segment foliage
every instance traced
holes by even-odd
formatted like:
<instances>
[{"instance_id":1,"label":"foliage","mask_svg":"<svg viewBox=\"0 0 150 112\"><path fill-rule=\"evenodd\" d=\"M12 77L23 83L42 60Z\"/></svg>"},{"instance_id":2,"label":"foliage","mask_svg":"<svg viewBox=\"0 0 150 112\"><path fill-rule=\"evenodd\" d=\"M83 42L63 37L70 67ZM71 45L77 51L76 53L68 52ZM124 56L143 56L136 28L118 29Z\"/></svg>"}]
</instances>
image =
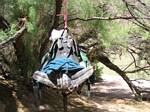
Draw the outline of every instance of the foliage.
<instances>
[{"instance_id":1,"label":"foliage","mask_svg":"<svg viewBox=\"0 0 150 112\"><path fill-rule=\"evenodd\" d=\"M25 65L21 65L25 68L26 73L31 73L37 68L39 61L39 57L41 46L41 45L47 36L48 38L48 32L53 22L53 18L55 15L55 0L1 0L0 3L1 7L0 8L0 15L3 15L8 21L12 23L10 32L6 32L0 31L0 41L6 40L7 39L16 32L16 25L20 17L26 16L28 17L27 20L28 20L27 25L27 31L24 35L22 40L23 40L24 51L25 57L23 57L27 59L23 59L26 61ZM107 20L101 20L81 21L77 20L79 21L73 21L69 22L69 25L68 25L70 29L75 29L73 33L75 33L79 30L81 34L77 33L79 37L81 35L89 31L94 31L97 33L95 34L98 38L97 41L101 41L98 43L107 48L111 48L114 44L121 45L125 47L128 47L128 40L130 40L130 37L137 36L139 36L145 39L145 40L150 38L150 32L146 31L145 30L134 23L132 23L136 21L126 20L117 20L113 21ZM94 17L102 17L106 18L120 16L128 16L130 15L125 4L122 1L118 0L69 0L68 5L69 19L74 18L81 18L86 19ZM145 17L142 13L130 6L130 9L132 9L133 14L139 17ZM140 19L140 22L143 22L147 25L149 25L149 22L145 20ZM139 8L139 6L135 6L142 10L142 12L146 12L144 7ZM148 0L144 0L144 1L148 6L149 4ZM98 74L100 74L101 68L96 69L98 70ZM62 20L63 22L63 18L59 18ZM22 64L22 62L19 63Z\"/></svg>"},{"instance_id":2,"label":"foliage","mask_svg":"<svg viewBox=\"0 0 150 112\"><path fill-rule=\"evenodd\" d=\"M24 43L26 47L25 50L27 56L28 64L27 62L26 67L29 73L33 73L31 72L37 69L38 59L37 55L34 54L40 51L37 50L40 48L40 44L42 44L37 42L42 39L43 35L45 35L45 33L48 33L48 28L49 30L50 23L48 23L50 18L51 13L53 13L53 9L51 9L55 6L53 5L54 1L52 0L44 0L42 1L32 0L32 2L27 0L25 1L19 0L18 3L19 4L21 4L19 8L22 9L27 9L23 12L27 13L29 20L27 24L28 30L27 29L28 33L27 32L26 36L29 37L24 39ZM36 46L36 48L33 48L33 46Z\"/></svg>"},{"instance_id":3,"label":"foliage","mask_svg":"<svg viewBox=\"0 0 150 112\"><path fill-rule=\"evenodd\" d=\"M7 38L7 34L3 31L0 31L0 42L1 42Z\"/></svg>"},{"instance_id":4,"label":"foliage","mask_svg":"<svg viewBox=\"0 0 150 112\"><path fill-rule=\"evenodd\" d=\"M16 31L15 24L12 24L10 29L8 30L10 31L4 31L0 30L0 42L6 40L14 34L15 34Z\"/></svg>"},{"instance_id":5,"label":"foliage","mask_svg":"<svg viewBox=\"0 0 150 112\"><path fill-rule=\"evenodd\" d=\"M103 67L100 66L98 62L95 62L95 72L96 80L99 80L100 79L102 74L103 74Z\"/></svg>"},{"instance_id":6,"label":"foliage","mask_svg":"<svg viewBox=\"0 0 150 112\"><path fill-rule=\"evenodd\" d=\"M51 25L52 19L54 12L55 7L54 2L55 4L54 0L12 0L6 2L5 0L1 0L0 3L2 7L0 7L0 14L3 15L4 15L4 17L12 23L13 23L10 31L9 32L5 32L1 31L0 34L0 40L2 41L7 39L13 35L16 31L17 24L20 18L25 16L29 17L26 19L28 20L27 25L27 31L22 38L23 38L24 53L25 54L23 58L24 58L24 63L20 62L17 63L19 68L15 68L19 70L20 66L24 71L24 75L31 73L36 69L37 69L37 64L39 63L38 58L38 53L41 46L40 45L43 39L42 38L48 35L48 31ZM7 5L7 9L6 7Z\"/></svg>"},{"instance_id":7,"label":"foliage","mask_svg":"<svg viewBox=\"0 0 150 112\"><path fill-rule=\"evenodd\" d=\"M126 44L124 40L128 40L128 36L129 37L133 36L131 32L140 32L141 36L145 38L149 38L149 32L146 32L136 25L135 26L132 22L125 20L109 21L105 21L93 20L95 21L82 22L78 22L84 29L96 29L99 37L103 42L104 44L105 45L109 47L110 45L115 43L122 44ZM80 0L74 1L75 0L70 0L69 3L70 3L69 7L70 13L72 13L77 17L85 19L87 18L96 17L104 17L119 16L124 15L129 16L128 11L126 7L122 1L110 0L105 1L101 0L97 0L93 1L89 0L83 0L85 1ZM138 17L140 17L139 15ZM88 30L84 30L86 31ZM79 12L81 13L78 13Z\"/></svg>"}]
</instances>

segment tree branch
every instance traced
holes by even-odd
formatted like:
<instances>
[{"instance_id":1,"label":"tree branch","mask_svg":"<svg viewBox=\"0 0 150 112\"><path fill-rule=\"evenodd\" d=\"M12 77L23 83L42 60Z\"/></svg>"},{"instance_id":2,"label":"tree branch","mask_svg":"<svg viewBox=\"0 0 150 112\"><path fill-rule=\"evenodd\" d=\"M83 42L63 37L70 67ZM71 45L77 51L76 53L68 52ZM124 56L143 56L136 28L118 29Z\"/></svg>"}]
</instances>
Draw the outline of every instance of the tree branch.
<instances>
[{"instance_id":1,"label":"tree branch","mask_svg":"<svg viewBox=\"0 0 150 112\"><path fill-rule=\"evenodd\" d=\"M141 67L135 70L129 71L124 71L127 73L135 73L141 71L150 70L150 66L145 66L147 67Z\"/></svg>"},{"instance_id":2,"label":"tree branch","mask_svg":"<svg viewBox=\"0 0 150 112\"><path fill-rule=\"evenodd\" d=\"M131 56L133 59L133 60L135 67L137 66L135 57L134 56L131 51L129 51L130 50L132 49L129 49L128 52L129 52Z\"/></svg>"},{"instance_id":3,"label":"tree branch","mask_svg":"<svg viewBox=\"0 0 150 112\"><path fill-rule=\"evenodd\" d=\"M143 29L145 29L145 30L150 32L150 27L140 21L139 21L139 19L132 13L132 11L130 10L129 5L130 7L134 7L129 4L126 0L122 0L124 3L128 11L133 18L137 23L139 23ZM141 19L144 19L144 18L141 18ZM147 17L146 17L147 18ZM149 17L148 18L149 18ZM148 20L149 20L149 19Z\"/></svg>"},{"instance_id":4,"label":"tree branch","mask_svg":"<svg viewBox=\"0 0 150 112\"><path fill-rule=\"evenodd\" d=\"M9 37L6 41L2 41L0 44L0 49L4 48L5 46L6 45L13 41L15 41L15 39L23 33L26 29L26 24L24 24L20 30L16 32L13 36Z\"/></svg>"},{"instance_id":5,"label":"tree branch","mask_svg":"<svg viewBox=\"0 0 150 112\"><path fill-rule=\"evenodd\" d=\"M146 17L142 18L130 16L115 16L113 17L97 17L85 18L87 19L76 17L68 20L68 22L69 22L77 20L82 21L88 21L101 20L111 20L109 21L116 20L121 20L119 19L127 20L131 20L136 18L137 19L145 19L150 20L150 17ZM60 25L64 24L64 22L62 22L58 25Z\"/></svg>"},{"instance_id":6,"label":"tree branch","mask_svg":"<svg viewBox=\"0 0 150 112\"><path fill-rule=\"evenodd\" d=\"M131 62L128 66L123 69L123 71L127 70L134 62L135 61Z\"/></svg>"},{"instance_id":7,"label":"tree branch","mask_svg":"<svg viewBox=\"0 0 150 112\"><path fill-rule=\"evenodd\" d=\"M102 54L97 57L96 58L102 63L110 69L114 71L120 75L126 82L132 91L136 98L139 98L137 99L141 98L141 95L138 89L136 89L138 88L134 86L131 80L127 77L125 72L123 71L117 66L110 61L108 57L107 57Z\"/></svg>"},{"instance_id":8,"label":"tree branch","mask_svg":"<svg viewBox=\"0 0 150 112\"><path fill-rule=\"evenodd\" d=\"M141 4L146 8L147 8L147 9L150 13L150 7L145 4L145 3L140 0L136 0Z\"/></svg>"}]
</instances>

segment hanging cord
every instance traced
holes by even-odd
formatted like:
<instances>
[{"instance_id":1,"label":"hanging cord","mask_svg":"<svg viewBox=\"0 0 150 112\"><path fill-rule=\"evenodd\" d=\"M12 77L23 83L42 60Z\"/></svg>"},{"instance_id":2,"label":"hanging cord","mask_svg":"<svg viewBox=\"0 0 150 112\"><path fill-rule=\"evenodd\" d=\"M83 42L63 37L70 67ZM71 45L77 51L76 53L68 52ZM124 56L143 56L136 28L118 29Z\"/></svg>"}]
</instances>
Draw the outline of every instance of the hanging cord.
<instances>
[{"instance_id":1,"label":"hanging cord","mask_svg":"<svg viewBox=\"0 0 150 112\"><path fill-rule=\"evenodd\" d=\"M64 29L67 29L67 24L68 18L67 5L67 0L64 0Z\"/></svg>"}]
</instances>

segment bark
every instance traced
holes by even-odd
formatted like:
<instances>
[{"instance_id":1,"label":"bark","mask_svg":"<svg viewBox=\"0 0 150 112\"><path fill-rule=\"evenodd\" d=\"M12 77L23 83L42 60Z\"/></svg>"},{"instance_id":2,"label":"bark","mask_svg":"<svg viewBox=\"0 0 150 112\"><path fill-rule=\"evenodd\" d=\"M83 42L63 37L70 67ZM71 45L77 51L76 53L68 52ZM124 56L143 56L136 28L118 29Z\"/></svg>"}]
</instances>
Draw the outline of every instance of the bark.
<instances>
[{"instance_id":1,"label":"bark","mask_svg":"<svg viewBox=\"0 0 150 112\"><path fill-rule=\"evenodd\" d=\"M2 58L3 61L6 65L10 66L10 62L7 59L4 54L0 51L0 55ZM1 65L1 62L0 62ZM0 60L1 61L1 60Z\"/></svg>"},{"instance_id":2,"label":"bark","mask_svg":"<svg viewBox=\"0 0 150 112\"><path fill-rule=\"evenodd\" d=\"M21 74L25 73L26 71L25 70L27 69L24 68L27 61L26 59L25 48L23 40L24 36L23 37L24 33L24 32L16 38L14 43L15 53L17 57L17 64L20 70Z\"/></svg>"}]
</instances>

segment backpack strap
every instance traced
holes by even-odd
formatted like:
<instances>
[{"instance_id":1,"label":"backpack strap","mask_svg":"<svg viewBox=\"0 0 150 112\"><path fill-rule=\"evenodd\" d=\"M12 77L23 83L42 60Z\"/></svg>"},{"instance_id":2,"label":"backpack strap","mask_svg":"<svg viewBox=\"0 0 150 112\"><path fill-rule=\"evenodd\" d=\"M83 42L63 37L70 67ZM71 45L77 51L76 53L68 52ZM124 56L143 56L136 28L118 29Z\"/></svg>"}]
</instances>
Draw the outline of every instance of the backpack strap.
<instances>
[{"instance_id":1,"label":"backpack strap","mask_svg":"<svg viewBox=\"0 0 150 112\"><path fill-rule=\"evenodd\" d=\"M80 55L80 54L79 50L78 45L74 39L70 37L69 39L70 34L69 36L66 31L65 29L61 34L59 39L58 37L57 39L55 38L57 40L54 40L50 49L50 55L51 59L53 59L57 57L61 57L61 54L63 57L63 52L67 54L68 55L64 55L69 58L70 57L73 55L73 57L79 57ZM64 36L68 36L68 38L62 37ZM67 40L62 40L65 39Z\"/></svg>"},{"instance_id":2,"label":"backpack strap","mask_svg":"<svg viewBox=\"0 0 150 112\"><path fill-rule=\"evenodd\" d=\"M78 45L74 39L73 40L73 50L74 54L78 57L80 56Z\"/></svg>"},{"instance_id":3,"label":"backpack strap","mask_svg":"<svg viewBox=\"0 0 150 112\"><path fill-rule=\"evenodd\" d=\"M71 46L70 51L67 57L68 59L73 53L73 48Z\"/></svg>"},{"instance_id":4,"label":"backpack strap","mask_svg":"<svg viewBox=\"0 0 150 112\"><path fill-rule=\"evenodd\" d=\"M50 58L51 60L55 58L56 56L56 52L57 54L58 47L57 43L58 39L56 39L52 44L52 45L49 52L50 54Z\"/></svg>"}]
</instances>

